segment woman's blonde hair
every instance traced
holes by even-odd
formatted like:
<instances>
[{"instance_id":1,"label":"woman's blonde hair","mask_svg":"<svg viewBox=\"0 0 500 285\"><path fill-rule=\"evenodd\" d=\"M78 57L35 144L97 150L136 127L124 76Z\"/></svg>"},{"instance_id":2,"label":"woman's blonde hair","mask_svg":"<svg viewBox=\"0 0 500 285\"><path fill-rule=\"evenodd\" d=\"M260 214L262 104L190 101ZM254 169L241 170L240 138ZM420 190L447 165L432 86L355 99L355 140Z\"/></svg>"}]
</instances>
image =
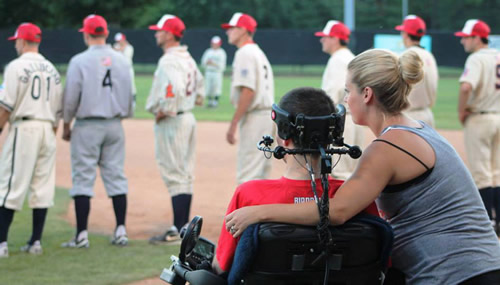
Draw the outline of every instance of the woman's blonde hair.
<instances>
[{"instance_id":1,"label":"woman's blonde hair","mask_svg":"<svg viewBox=\"0 0 500 285\"><path fill-rule=\"evenodd\" d=\"M412 85L418 82L423 78L422 61L415 51L410 51L406 52L399 57L391 51L379 49L372 49L364 52L355 57L348 65L348 69L351 73L351 81L358 87L360 91L369 86L373 91L378 103L385 113L392 114L396 114L407 108L409 104L408 97Z\"/></svg>"}]
</instances>

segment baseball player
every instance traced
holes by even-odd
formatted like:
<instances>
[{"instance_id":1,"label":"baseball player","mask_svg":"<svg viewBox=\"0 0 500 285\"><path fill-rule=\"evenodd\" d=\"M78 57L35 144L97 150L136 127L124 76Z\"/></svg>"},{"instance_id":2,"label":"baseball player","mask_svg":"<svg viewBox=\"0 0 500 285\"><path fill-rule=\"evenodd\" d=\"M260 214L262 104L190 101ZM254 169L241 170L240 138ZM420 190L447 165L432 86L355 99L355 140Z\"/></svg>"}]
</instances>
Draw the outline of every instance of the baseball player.
<instances>
[{"instance_id":1,"label":"baseball player","mask_svg":"<svg viewBox=\"0 0 500 285\"><path fill-rule=\"evenodd\" d=\"M219 99L221 93L223 78L223 73L226 67L226 53L221 47L222 41L219 36L214 36L211 40L211 47L205 51L202 57L201 61L201 65L205 72L205 89L208 101L207 104L208 107L217 107Z\"/></svg>"},{"instance_id":2,"label":"baseball player","mask_svg":"<svg viewBox=\"0 0 500 285\"><path fill-rule=\"evenodd\" d=\"M334 20L329 20L323 30L315 33L315 36L321 37L320 41L322 45L323 52L331 55L323 75L321 88L331 97L335 104L344 103L347 110L345 122L344 137L345 143L362 147L364 140L365 127L354 124L349 110L347 106L344 102L345 92L345 85L347 74L347 65L354 57L353 53L347 48L351 31L342 22ZM345 180L353 173L357 164L357 160L353 159L348 156L342 156L334 168L332 175L339 179Z\"/></svg>"},{"instance_id":3,"label":"baseball player","mask_svg":"<svg viewBox=\"0 0 500 285\"><path fill-rule=\"evenodd\" d=\"M409 15L404 20L402 24L395 27L396 30L400 31L404 46L408 49L405 51L415 51L419 56L423 62L424 78L418 83L413 86L408 98L410 106L404 113L415 120L420 120L433 127L435 126L434 121L434 117L431 108L434 104L436 100L437 88L439 79L437 65L434 56L420 45L420 38L426 34L426 24L420 17L413 15Z\"/></svg>"},{"instance_id":4,"label":"baseball player","mask_svg":"<svg viewBox=\"0 0 500 285\"><path fill-rule=\"evenodd\" d=\"M132 79L132 83L133 95L137 94L136 86L135 81L135 73L133 67L133 62L134 48L126 38L126 36L122 33L116 33L114 37L115 42L113 46L114 49L122 53L127 59L131 67L130 71L131 73Z\"/></svg>"},{"instance_id":5,"label":"baseball player","mask_svg":"<svg viewBox=\"0 0 500 285\"><path fill-rule=\"evenodd\" d=\"M231 101L236 108L225 138L229 144L236 144L236 128L239 127L240 139L237 158L237 183L240 184L250 180L267 178L271 168L271 160L264 159L261 152L256 148L256 144L261 140L263 135L273 135L275 128L269 115L274 99L274 81L272 68L265 54L253 40L257 25L255 19L249 15L236 12L228 23L222 24L222 28L227 29L228 42L238 48L235 54L232 66Z\"/></svg>"},{"instance_id":6,"label":"baseball player","mask_svg":"<svg viewBox=\"0 0 500 285\"><path fill-rule=\"evenodd\" d=\"M23 23L17 29L14 35L7 39L15 41L15 48L19 57L8 64L4 73L4 82L0 89L0 133L8 120L9 124L9 131L0 156L0 257L8 257L7 238L9 227L13 219L14 211L22 209L26 194L29 192L29 205L33 210L33 230L31 238L20 250L34 254L42 254L41 238L48 208L53 205L55 186L55 171L56 139L55 135L62 110L62 87L61 78L55 67L39 53L39 47L42 37L41 28L31 23Z\"/></svg>"},{"instance_id":7,"label":"baseball player","mask_svg":"<svg viewBox=\"0 0 500 285\"><path fill-rule=\"evenodd\" d=\"M500 222L500 86L500 51L488 47L489 26L481 20L471 19L466 22L462 31L456 32L456 36L461 37L461 42L466 52L471 53L466 61L464 70L459 80L460 84L458 110L460 122L464 125L465 146L469 169L479 190L489 216L494 226ZM493 221L492 212L494 206L496 214L496 222Z\"/></svg>"},{"instance_id":8,"label":"baseball player","mask_svg":"<svg viewBox=\"0 0 500 285\"><path fill-rule=\"evenodd\" d=\"M176 16L166 14L155 25L151 25L149 29L156 31L155 36L157 45L165 52L158 62L149 96L146 105L146 109L155 115L156 120L154 128L155 136L156 159L159 166L161 175L167 187L171 197L173 212L173 225L163 234L150 238L150 243L155 244L180 240L179 230L188 222L193 190L193 176L195 157L196 131L196 121L194 116L191 112L195 105L202 105L204 96L203 78L194 60L188 51L186 46L181 46L180 41L184 34L185 26L182 20Z\"/></svg>"},{"instance_id":9,"label":"baseball player","mask_svg":"<svg viewBox=\"0 0 500 285\"><path fill-rule=\"evenodd\" d=\"M63 110L64 124L63 140L70 141L71 153L72 179L73 186L70 191L75 203L76 221L77 227L76 236L68 242L62 244L63 247L82 248L89 247L87 228L88 217L90 208L90 198L94 196L93 188L96 176L96 169L98 165L108 196L112 198L117 225L112 240L113 245L126 246L128 242L125 226L128 186L127 180L124 174L125 140L121 119L133 116L133 94L131 86L130 64L125 57L106 44L106 39L109 33L106 20L98 15L90 15L83 20L83 27L79 31L83 33L84 42L88 46L87 50L74 56L69 62L64 97L64 106ZM72 129L69 124L76 119Z\"/></svg>"}]
</instances>

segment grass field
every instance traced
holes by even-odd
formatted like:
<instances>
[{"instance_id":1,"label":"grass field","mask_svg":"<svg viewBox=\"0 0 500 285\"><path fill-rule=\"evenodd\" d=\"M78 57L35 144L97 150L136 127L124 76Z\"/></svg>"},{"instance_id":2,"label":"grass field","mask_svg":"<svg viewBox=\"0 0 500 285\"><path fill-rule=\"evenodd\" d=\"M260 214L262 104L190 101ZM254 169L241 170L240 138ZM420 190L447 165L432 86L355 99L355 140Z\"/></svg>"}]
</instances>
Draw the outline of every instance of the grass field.
<instances>
[{"instance_id":1,"label":"grass field","mask_svg":"<svg viewBox=\"0 0 500 285\"><path fill-rule=\"evenodd\" d=\"M461 72L460 68L439 67L440 74L437 101L433 109L436 121L436 127L439 129L459 129L462 127L458 121L457 109L459 84L458 79ZM282 66L272 67L275 71L275 97L276 103L287 92L292 89L298 87L321 87L321 76L324 66L311 65L313 66ZM219 107L215 109L210 109L203 107L196 107L194 111L197 120L204 121L230 121L234 112L234 107L230 104L229 97L229 90L230 78L225 75L223 86L223 94L220 101ZM135 65L136 71L138 71L135 79L137 88L137 102L135 114L135 118L140 119L150 119L154 117L144 109L145 103L151 86L152 78L151 72L154 70L154 65ZM66 67L65 65L58 66L63 74Z\"/></svg>"},{"instance_id":2,"label":"grass field","mask_svg":"<svg viewBox=\"0 0 500 285\"><path fill-rule=\"evenodd\" d=\"M455 69L445 69L439 83L437 101L433 109L436 121L436 127L440 129L460 129L461 127L458 121L457 113L458 95L459 86L458 79L460 73ZM230 104L229 97L229 89L230 79L226 76L224 79L223 95L221 99L219 107L215 109L211 109L203 107L195 107L194 114L198 120L223 121L230 121L234 112L234 107ZM275 81L275 98L277 102L285 93L294 88L307 86L314 87L321 87L321 76L276 76ZM137 98L137 105L135 115L136 118L154 118L144 108L145 104L151 84L152 77L145 75L136 76L136 81L138 93Z\"/></svg>"},{"instance_id":3,"label":"grass field","mask_svg":"<svg viewBox=\"0 0 500 285\"><path fill-rule=\"evenodd\" d=\"M16 213L9 234L9 249L10 257L6 259L0 259L0 284L52 284L122 284L155 276L159 276L163 268L169 266L171 262L169 258L171 254L178 254L179 246L151 246L145 241L131 241L128 247L120 248L110 245L108 236L90 234L91 245L89 249L65 249L60 247L61 243L67 241L74 233L74 227L70 226L62 217L66 212L70 198L67 192L59 188L56 192L55 206L49 210L43 237L43 244L44 254L40 256L34 256L20 252L19 248L29 239L31 232L31 212L25 204L24 210Z\"/></svg>"}]
</instances>

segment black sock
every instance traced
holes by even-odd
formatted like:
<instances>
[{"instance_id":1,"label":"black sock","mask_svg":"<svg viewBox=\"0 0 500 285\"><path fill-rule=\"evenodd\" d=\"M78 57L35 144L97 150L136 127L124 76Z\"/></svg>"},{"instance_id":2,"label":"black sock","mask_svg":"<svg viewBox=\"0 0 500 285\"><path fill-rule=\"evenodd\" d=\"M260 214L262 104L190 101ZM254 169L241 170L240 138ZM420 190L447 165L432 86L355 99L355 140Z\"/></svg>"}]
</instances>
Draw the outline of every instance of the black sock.
<instances>
[{"instance_id":1,"label":"black sock","mask_svg":"<svg viewBox=\"0 0 500 285\"><path fill-rule=\"evenodd\" d=\"M494 187L493 189L492 187L493 197L493 207L495 210L495 215L496 213L495 220L498 225L500 222L500 187Z\"/></svg>"},{"instance_id":2,"label":"black sock","mask_svg":"<svg viewBox=\"0 0 500 285\"><path fill-rule=\"evenodd\" d=\"M180 231L183 226L188 222L192 195L188 194L183 194L172 197L172 203L174 215L174 224L177 228Z\"/></svg>"},{"instance_id":3,"label":"black sock","mask_svg":"<svg viewBox=\"0 0 500 285\"><path fill-rule=\"evenodd\" d=\"M1 208L0 206L0 243L7 241L8 234L9 228L12 222L14 213L14 210L8 209L2 206Z\"/></svg>"},{"instance_id":4,"label":"black sock","mask_svg":"<svg viewBox=\"0 0 500 285\"><path fill-rule=\"evenodd\" d=\"M90 197L88 196L78 195L80 196L74 196L75 208L76 217L77 223L77 231L76 235L78 238L78 234L83 231L88 229L87 228L88 224L88 219L90 208Z\"/></svg>"},{"instance_id":5,"label":"black sock","mask_svg":"<svg viewBox=\"0 0 500 285\"><path fill-rule=\"evenodd\" d=\"M122 194L122 195L113 196L112 198L114 211L116 220L117 227L121 225L125 225L125 221L127 205L127 198L126 194Z\"/></svg>"},{"instance_id":6,"label":"black sock","mask_svg":"<svg viewBox=\"0 0 500 285\"><path fill-rule=\"evenodd\" d=\"M221 96L217 95L215 97L215 101L218 102L219 101L219 97Z\"/></svg>"},{"instance_id":7,"label":"black sock","mask_svg":"<svg viewBox=\"0 0 500 285\"><path fill-rule=\"evenodd\" d=\"M31 238L29 242L27 242L31 245L36 241L41 241L41 239L48 209L46 208L40 208L36 209L33 209L33 217L32 222L33 230Z\"/></svg>"},{"instance_id":8,"label":"black sock","mask_svg":"<svg viewBox=\"0 0 500 285\"><path fill-rule=\"evenodd\" d=\"M493 192L491 187L487 187L479 189L479 192L486 210L490 220L493 220L492 212L494 197L494 192Z\"/></svg>"}]
</instances>

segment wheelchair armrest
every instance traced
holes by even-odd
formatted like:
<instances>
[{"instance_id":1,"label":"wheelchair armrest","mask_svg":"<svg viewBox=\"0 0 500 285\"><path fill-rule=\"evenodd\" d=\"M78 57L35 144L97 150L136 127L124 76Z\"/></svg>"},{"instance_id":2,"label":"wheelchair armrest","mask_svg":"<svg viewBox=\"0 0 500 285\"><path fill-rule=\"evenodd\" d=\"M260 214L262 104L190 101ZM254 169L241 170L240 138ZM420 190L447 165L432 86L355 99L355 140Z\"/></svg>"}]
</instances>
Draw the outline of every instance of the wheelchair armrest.
<instances>
[{"instance_id":1,"label":"wheelchair armrest","mask_svg":"<svg viewBox=\"0 0 500 285\"><path fill-rule=\"evenodd\" d=\"M192 285L227 285L227 281L214 273L204 269L198 270L190 270L180 264L178 264L173 267L175 273L183 279L190 283Z\"/></svg>"}]
</instances>

